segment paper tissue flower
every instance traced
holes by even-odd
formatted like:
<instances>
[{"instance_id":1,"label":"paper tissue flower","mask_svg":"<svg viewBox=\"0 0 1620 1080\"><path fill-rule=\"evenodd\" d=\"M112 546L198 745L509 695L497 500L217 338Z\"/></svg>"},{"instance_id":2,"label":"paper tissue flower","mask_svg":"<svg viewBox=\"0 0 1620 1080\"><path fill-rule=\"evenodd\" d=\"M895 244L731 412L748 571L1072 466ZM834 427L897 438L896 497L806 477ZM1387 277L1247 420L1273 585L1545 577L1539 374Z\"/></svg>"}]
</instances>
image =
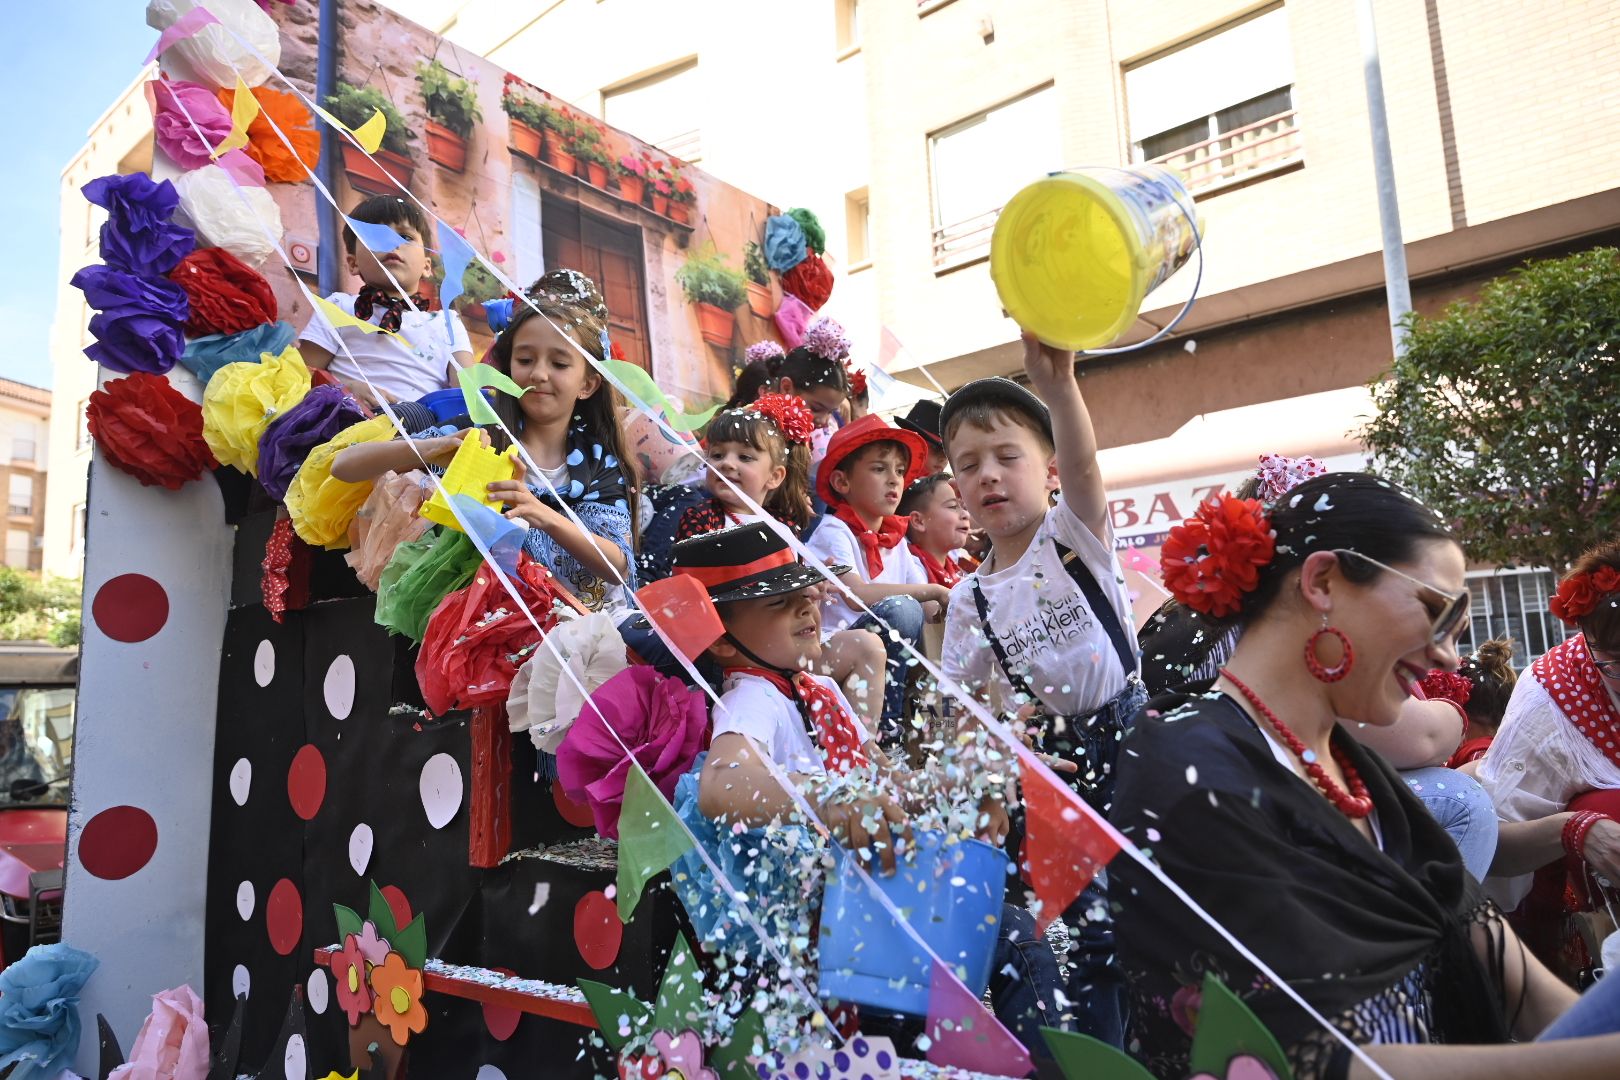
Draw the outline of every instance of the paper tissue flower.
<instances>
[{"instance_id":1,"label":"paper tissue flower","mask_svg":"<svg viewBox=\"0 0 1620 1080\"><path fill-rule=\"evenodd\" d=\"M154 182L145 172L101 177L86 183L81 192L88 201L107 210L108 216L100 231L100 254L106 265L135 274L165 274L197 244L192 230L172 220L179 206L180 192L170 181Z\"/></svg>"},{"instance_id":2,"label":"paper tissue flower","mask_svg":"<svg viewBox=\"0 0 1620 1080\"><path fill-rule=\"evenodd\" d=\"M78 1008L80 991L100 963L93 955L62 943L34 947L0 972L0 1073L19 1078L52 1078L69 1065L78 1048L81 1032Z\"/></svg>"},{"instance_id":3,"label":"paper tissue flower","mask_svg":"<svg viewBox=\"0 0 1620 1080\"><path fill-rule=\"evenodd\" d=\"M210 88L187 81L155 80L149 84L153 94L154 130L156 146L183 170L198 169L213 163L211 150L228 135L233 125L229 109L223 106Z\"/></svg>"},{"instance_id":4,"label":"paper tissue flower","mask_svg":"<svg viewBox=\"0 0 1620 1080\"><path fill-rule=\"evenodd\" d=\"M589 804L598 833L617 840L619 816L630 764L626 746L667 799L673 796L678 779L691 767L708 731L708 712L703 694L646 666L630 667L593 692L557 751L557 773L569 798Z\"/></svg>"},{"instance_id":5,"label":"paper tissue flower","mask_svg":"<svg viewBox=\"0 0 1620 1080\"><path fill-rule=\"evenodd\" d=\"M420 538L432 524L419 516L418 510L431 491L426 475L417 469L403 474L385 473L375 481L371 492L356 514L349 528L350 550L344 557L360 581L373 591L377 589L381 573L400 544Z\"/></svg>"},{"instance_id":6,"label":"paper tissue flower","mask_svg":"<svg viewBox=\"0 0 1620 1080\"><path fill-rule=\"evenodd\" d=\"M830 297L834 283L833 273L820 256L812 254L781 276L781 283L785 292L797 297L813 310L819 310Z\"/></svg>"},{"instance_id":7,"label":"paper tissue flower","mask_svg":"<svg viewBox=\"0 0 1620 1080\"><path fill-rule=\"evenodd\" d=\"M195 230L197 245L224 248L253 268L259 267L271 256L283 233L279 208L271 194L262 187L240 186L224 168L214 164L183 174L174 183L181 199L175 219Z\"/></svg>"},{"instance_id":8,"label":"paper tissue flower","mask_svg":"<svg viewBox=\"0 0 1620 1080\"><path fill-rule=\"evenodd\" d=\"M266 492L279 502L283 499L294 476L312 450L341 431L366 419L366 415L356 400L339 385L322 385L311 389L302 400L271 422L259 441L258 476Z\"/></svg>"},{"instance_id":9,"label":"paper tissue flower","mask_svg":"<svg viewBox=\"0 0 1620 1080\"><path fill-rule=\"evenodd\" d=\"M427 1014L422 1002L424 979L422 971L409 967L399 952L390 952L382 964L376 965L371 972L374 1000L373 1011L379 1022L389 1029L390 1035L399 1046L406 1046L412 1033L421 1033L426 1028Z\"/></svg>"},{"instance_id":10,"label":"paper tissue flower","mask_svg":"<svg viewBox=\"0 0 1620 1080\"><path fill-rule=\"evenodd\" d=\"M585 704L585 698L628 666L626 646L611 617L601 614L592 614L559 623L548 635L547 640L516 673L507 700L508 721L513 732L527 731L536 748L554 755Z\"/></svg>"},{"instance_id":11,"label":"paper tissue flower","mask_svg":"<svg viewBox=\"0 0 1620 1080\"><path fill-rule=\"evenodd\" d=\"M203 397L204 436L220 464L234 467L251 475L257 475L260 439L271 422L302 400L311 388L310 374L296 349L290 347L278 356L265 358L259 363L235 363L221 368L209 381Z\"/></svg>"},{"instance_id":12,"label":"paper tissue flower","mask_svg":"<svg viewBox=\"0 0 1620 1080\"><path fill-rule=\"evenodd\" d=\"M280 321L272 323L264 323L236 334L212 334L187 340L180 364L189 370L205 385L224 364L239 362L258 363L264 354L278 355L297 339L297 331L290 323Z\"/></svg>"},{"instance_id":13,"label":"paper tissue flower","mask_svg":"<svg viewBox=\"0 0 1620 1080\"><path fill-rule=\"evenodd\" d=\"M768 263L773 270L784 273L796 266L806 258L808 245L804 230L798 221L786 215L773 215L766 220L764 251Z\"/></svg>"},{"instance_id":14,"label":"paper tissue flower","mask_svg":"<svg viewBox=\"0 0 1620 1080\"><path fill-rule=\"evenodd\" d=\"M319 161L320 139L310 111L295 94L262 86L251 90L259 105L259 112L248 127L248 143L243 152L260 165L267 182L304 182ZM232 87L218 91L218 100L229 111L234 101L234 84L227 84Z\"/></svg>"},{"instance_id":15,"label":"paper tissue flower","mask_svg":"<svg viewBox=\"0 0 1620 1080\"><path fill-rule=\"evenodd\" d=\"M205 25L194 34L175 42L164 52L164 66L179 76L192 81L219 86L231 86L239 76L250 87L263 84L280 64L281 42L277 24L251 0L149 0L145 19L151 28L162 32L197 7L205 7L218 20L218 25Z\"/></svg>"},{"instance_id":16,"label":"paper tissue flower","mask_svg":"<svg viewBox=\"0 0 1620 1080\"><path fill-rule=\"evenodd\" d=\"M160 374L170 370L183 352L184 338L179 325L188 317L189 305L183 290L165 278L126 272L110 266L98 265L80 269L70 283L84 291L88 305L101 310L91 319L90 332L98 339L84 349L87 356L112 370L126 373L138 371Z\"/></svg>"},{"instance_id":17,"label":"paper tissue flower","mask_svg":"<svg viewBox=\"0 0 1620 1080\"><path fill-rule=\"evenodd\" d=\"M814 213L806 208L791 208L785 214L800 225L804 233L809 251L819 256L825 252L826 235L823 227Z\"/></svg>"},{"instance_id":18,"label":"paper tissue flower","mask_svg":"<svg viewBox=\"0 0 1620 1080\"><path fill-rule=\"evenodd\" d=\"M784 344L790 349L795 348L803 343L808 325L814 315L814 311L796 296L785 292L782 301L774 315L774 320Z\"/></svg>"},{"instance_id":19,"label":"paper tissue flower","mask_svg":"<svg viewBox=\"0 0 1620 1080\"><path fill-rule=\"evenodd\" d=\"M541 639L534 622L545 632L557 625L556 594L549 572L524 555L516 574L508 578L534 619L533 623L518 607L491 567L479 565L470 584L444 597L427 621L415 670L425 705L435 714L492 704L506 698L518 665L530 656Z\"/></svg>"},{"instance_id":20,"label":"paper tissue flower","mask_svg":"<svg viewBox=\"0 0 1620 1080\"><path fill-rule=\"evenodd\" d=\"M108 1080L150 1080L206 1077L210 1066L210 1040L202 1001L188 985L154 994L152 1010L140 1029L126 1062L108 1074Z\"/></svg>"},{"instance_id":21,"label":"paper tissue flower","mask_svg":"<svg viewBox=\"0 0 1620 1080\"><path fill-rule=\"evenodd\" d=\"M110 381L90 396L86 409L89 431L109 463L137 478L144 485L176 489L215 467L216 462L203 437L203 419L200 407L176 391L164 377L138 373Z\"/></svg>"},{"instance_id":22,"label":"paper tissue flower","mask_svg":"<svg viewBox=\"0 0 1620 1080\"><path fill-rule=\"evenodd\" d=\"M205 248L190 253L170 272L169 279L183 289L190 302L190 316L185 323L186 334L194 336L209 334L236 334L276 320L278 313L276 298L267 279L223 248Z\"/></svg>"},{"instance_id":23,"label":"paper tissue flower","mask_svg":"<svg viewBox=\"0 0 1620 1080\"><path fill-rule=\"evenodd\" d=\"M373 481L351 483L331 477L332 461L340 450L357 443L387 441L396 433L387 415L379 415L346 428L312 450L286 490L284 502L297 534L306 543L331 549L346 547L349 524L372 490Z\"/></svg>"}]
</instances>

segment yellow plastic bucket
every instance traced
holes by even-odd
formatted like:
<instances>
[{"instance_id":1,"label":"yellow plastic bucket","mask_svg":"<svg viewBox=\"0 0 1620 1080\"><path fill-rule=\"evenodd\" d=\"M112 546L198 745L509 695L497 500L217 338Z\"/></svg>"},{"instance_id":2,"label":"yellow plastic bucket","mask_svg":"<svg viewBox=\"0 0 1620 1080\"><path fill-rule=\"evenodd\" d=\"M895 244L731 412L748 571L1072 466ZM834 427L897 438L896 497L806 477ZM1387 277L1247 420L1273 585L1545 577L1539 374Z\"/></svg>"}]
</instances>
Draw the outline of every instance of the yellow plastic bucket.
<instances>
[{"instance_id":1,"label":"yellow plastic bucket","mask_svg":"<svg viewBox=\"0 0 1620 1080\"><path fill-rule=\"evenodd\" d=\"M1018 324L1052 346L1074 350L1097 348L1113 342L1131 326L1146 296L1184 264L1196 249L1202 228L1194 229L1195 202L1176 173L1158 166L1140 165L1127 168L1089 168L1052 174L1022 189L1002 208L991 242L990 270L1003 306Z\"/></svg>"}]
</instances>

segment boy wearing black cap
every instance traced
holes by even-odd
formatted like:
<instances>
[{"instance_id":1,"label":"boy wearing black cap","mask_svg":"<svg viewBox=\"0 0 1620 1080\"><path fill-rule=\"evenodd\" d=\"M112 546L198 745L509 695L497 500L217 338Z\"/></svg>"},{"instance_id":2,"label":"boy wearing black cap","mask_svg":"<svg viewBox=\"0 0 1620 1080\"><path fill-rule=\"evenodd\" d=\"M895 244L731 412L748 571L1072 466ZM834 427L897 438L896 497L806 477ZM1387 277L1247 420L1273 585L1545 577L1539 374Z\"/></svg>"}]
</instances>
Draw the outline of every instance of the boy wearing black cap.
<instances>
[{"instance_id":1,"label":"boy wearing black cap","mask_svg":"<svg viewBox=\"0 0 1620 1080\"><path fill-rule=\"evenodd\" d=\"M956 390L942 409L940 427L967 512L992 541L985 564L953 589L942 655L945 674L1030 722L1035 747L1059 758L1074 787L1101 813L1112 800L1114 763L1120 741L1146 697L1141 683L1128 594L1113 546L1106 494L1097 464L1095 434L1075 376L1074 353L1051 348L1024 334L1024 361L1034 393L1006 379L981 379ZM1096 882L1064 916L1078 926L1080 945L1069 983L1079 1030L1119 1046L1122 1035L1123 983L1113 959L1112 931Z\"/></svg>"}]
</instances>

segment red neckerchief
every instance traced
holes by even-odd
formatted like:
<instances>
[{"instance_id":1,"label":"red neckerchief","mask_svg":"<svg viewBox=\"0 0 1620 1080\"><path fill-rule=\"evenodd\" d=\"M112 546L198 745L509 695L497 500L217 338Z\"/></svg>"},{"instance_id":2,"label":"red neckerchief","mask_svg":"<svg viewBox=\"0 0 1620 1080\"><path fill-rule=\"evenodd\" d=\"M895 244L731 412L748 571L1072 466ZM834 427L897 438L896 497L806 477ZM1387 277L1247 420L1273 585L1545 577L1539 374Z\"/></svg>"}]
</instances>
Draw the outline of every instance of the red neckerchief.
<instances>
[{"instance_id":1,"label":"red neckerchief","mask_svg":"<svg viewBox=\"0 0 1620 1080\"><path fill-rule=\"evenodd\" d=\"M757 676L766 680L798 706L802 716L813 722L817 741L821 750L825 766L829 772L841 774L856 766L864 766L867 762L854 721L842 707L835 692L803 672L796 673L791 680L777 673L758 667L725 668L725 677L740 674Z\"/></svg>"},{"instance_id":2,"label":"red neckerchief","mask_svg":"<svg viewBox=\"0 0 1620 1080\"><path fill-rule=\"evenodd\" d=\"M848 502L840 502L833 511L834 517L848 525L861 547L865 558L868 580L875 580L884 569L883 551L894 548L904 540L909 524L906 518L895 516L884 516L877 531L870 529Z\"/></svg>"},{"instance_id":3,"label":"red neckerchief","mask_svg":"<svg viewBox=\"0 0 1620 1080\"><path fill-rule=\"evenodd\" d=\"M911 543L910 547L920 560L926 572L929 583L951 588L964 577L962 568L950 556L942 561L934 559L931 554L915 543Z\"/></svg>"},{"instance_id":4,"label":"red neckerchief","mask_svg":"<svg viewBox=\"0 0 1620 1080\"><path fill-rule=\"evenodd\" d=\"M1485 736L1467 740L1461 743L1450 759L1446 762L1445 767L1451 769L1458 769L1463 765L1484 757L1493 740L1493 736Z\"/></svg>"},{"instance_id":5,"label":"red neckerchief","mask_svg":"<svg viewBox=\"0 0 1620 1080\"><path fill-rule=\"evenodd\" d=\"M1620 712L1615 706L1602 677L1592 663L1583 633L1548 651L1531 666L1532 673L1564 715L1589 742L1613 764L1620 767Z\"/></svg>"}]
</instances>

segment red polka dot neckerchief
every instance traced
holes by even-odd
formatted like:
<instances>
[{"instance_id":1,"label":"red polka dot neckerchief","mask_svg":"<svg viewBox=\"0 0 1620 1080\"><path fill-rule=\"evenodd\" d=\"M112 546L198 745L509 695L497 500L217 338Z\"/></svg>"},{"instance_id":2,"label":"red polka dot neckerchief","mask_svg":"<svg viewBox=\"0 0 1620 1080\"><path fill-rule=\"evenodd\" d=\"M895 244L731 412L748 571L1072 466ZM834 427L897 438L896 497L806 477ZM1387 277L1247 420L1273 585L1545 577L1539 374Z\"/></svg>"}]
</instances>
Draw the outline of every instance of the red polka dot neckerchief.
<instances>
[{"instance_id":1,"label":"red polka dot neckerchief","mask_svg":"<svg viewBox=\"0 0 1620 1080\"><path fill-rule=\"evenodd\" d=\"M1604 681L1593 664L1583 635L1578 635L1546 653L1531 666L1532 673L1570 723L1601 753L1613 764L1620 767L1620 714Z\"/></svg>"}]
</instances>

